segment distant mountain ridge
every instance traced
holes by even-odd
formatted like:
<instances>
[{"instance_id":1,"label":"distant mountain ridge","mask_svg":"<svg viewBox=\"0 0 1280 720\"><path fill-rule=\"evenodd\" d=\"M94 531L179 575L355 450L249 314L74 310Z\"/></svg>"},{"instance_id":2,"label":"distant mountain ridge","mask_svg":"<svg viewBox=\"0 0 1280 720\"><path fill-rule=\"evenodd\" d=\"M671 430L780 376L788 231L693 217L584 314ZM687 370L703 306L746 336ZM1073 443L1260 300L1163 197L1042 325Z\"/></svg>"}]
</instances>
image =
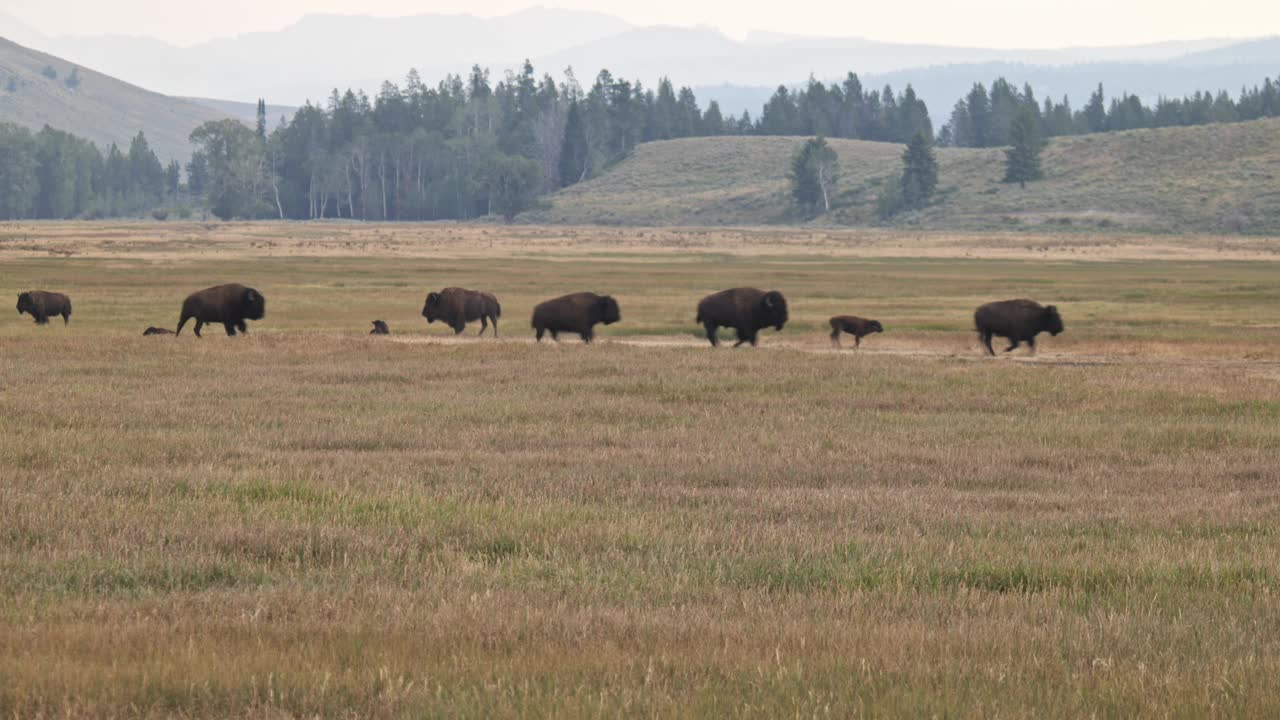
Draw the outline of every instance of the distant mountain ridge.
<instances>
[{"instance_id":1,"label":"distant mountain ridge","mask_svg":"<svg viewBox=\"0 0 1280 720\"><path fill-rule=\"evenodd\" d=\"M829 82L852 70L862 76L924 86L941 84L932 76L947 73L946 67L998 64L1033 68L1028 74L1049 77L1048 69L1079 66L1079 76L1036 91L1061 96L1057 88L1078 88L1094 64L1129 65L1134 69L1099 79L1114 86L1132 77L1134 85L1113 89L1147 95L1146 79L1137 66L1168 73L1166 65L1192 69L1183 84L1159 79L1160 92L1181 94L1194 83L1219 79L1230 90L1259 76L1253 66L1270 63L1269 76L1280 63L1280 39L1241 40L1209 39L1110 47L1077 47L1057 49L999 49L882 42L853 37L807 37L755 31L739 42L710 27L637 26L604 13L536 7L491 19L467 15L429 14L390 18L361 15L309 15L278 31L249 33L181 48L152 39L117 36L43 39L36 47L167 94L252 102L261 97L273 103L296 106L307 100L322 101L333 88L359 88L373 94L384 79L399 83L410 68L416 68L425 82L433 85L449 73L466 73L473 63L491 69L494 81L529 57L537 70L558 78L570 66L586 86L601 68L652 87L660 76L669 76L678 85L709 88L730 85L742 88L800 84L810 75ZM946 91L926 96L936 120L954 101L952 84ZM10 27L29 34L16 20L0 16L0 36ZM1207 67L1241 68L1241 72L1198 73ZM992 79L981 75L969 78L969 82Z\"/></svg>"}]
</instances>

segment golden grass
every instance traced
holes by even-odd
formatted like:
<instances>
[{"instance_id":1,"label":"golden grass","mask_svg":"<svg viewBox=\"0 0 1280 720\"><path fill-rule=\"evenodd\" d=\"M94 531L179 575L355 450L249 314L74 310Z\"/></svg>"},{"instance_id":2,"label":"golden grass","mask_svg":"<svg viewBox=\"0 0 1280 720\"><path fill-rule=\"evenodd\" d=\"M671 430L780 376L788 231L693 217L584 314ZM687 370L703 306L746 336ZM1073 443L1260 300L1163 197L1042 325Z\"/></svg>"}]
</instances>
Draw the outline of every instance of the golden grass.
<instances>
[{"instance_id":1,"label":"golden grass","mask_svg":"<svg viewBox=\"0 0 1280 720\"><path fill-rule=\"evenodd\" d=\"M257 225L209 229L210 246L187 239L190 227L27 225L34 248L4 257L6 284L68 291L76 306L70 327L38 327L13 315L0 328L0 714L5 716L364 717L473 716L1275 716L1280 702L1280 491L1280 297L1271 263L1200 259L1072 261L1030 250L1021 258L892 258L843 254L782 237L777 248L679 233L562 231L436 226ZM695 337L691 309L703 292L750 282L786 291L794 321L755 351L704 348ZM1039 358L982 360L968 327L977 301L1025 294L1061 305L1068 332L1045 341ZM252 283L267 295L267 317L242 338L141 338L147 324L172 324L185 292L228 279ZM587 287L615 293L624 317L593 345L531 343L527 315L536 300ZM425 292L451 283L492 289L503 301L502 341L459 338L417 316ZM838 310L880 318L888 328L858 352L830 352L821 325ZM364 335L375 316L391 323L391 338Z\"/></svg>"}]
</instances>

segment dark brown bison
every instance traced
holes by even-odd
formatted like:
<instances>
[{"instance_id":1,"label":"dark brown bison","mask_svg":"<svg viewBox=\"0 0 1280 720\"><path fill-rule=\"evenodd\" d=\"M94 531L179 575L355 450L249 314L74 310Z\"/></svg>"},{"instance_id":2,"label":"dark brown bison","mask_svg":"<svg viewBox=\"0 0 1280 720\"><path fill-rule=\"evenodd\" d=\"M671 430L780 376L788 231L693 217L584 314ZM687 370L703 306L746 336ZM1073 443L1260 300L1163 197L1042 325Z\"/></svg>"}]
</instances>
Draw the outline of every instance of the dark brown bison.
<instances>
[{"instance_id":1,"label":"dark brown bison","mask_svg":"<svg viewBox=\"0 0 1280 720\"><path fill-rule=\"evenodd\" d=\"M975 312L974 318L976 329L988 354L993 355L992 340L994 335L1006 338L1012 342L1005 352L1009 352L1017 348L1021 342L1027 342L1033 354L1035 350L1035 336L1045 331L1055 336L1065 329L1056 306L1043 306L1029 299L1017 299L989 303L981 306Z\"/></svg>"},{"instance_id":2,"label":"dark brown bison","mask_svg":"<svg viewBox=\"0 0 1280 720\"><path fill-rule=\"evenodd\" d=\"M738 341L734 347L747 343L756 346L758 330L772 326L779 332L789 318L785 297L779 291L765 291L754 288L735 288L715 293L704 298L698 304L696 321L704 326L708 340L714 346L718 346L717 327L730 327L736 330Z\"/></svg>"},{"instance_id":3,"label":"dark brown bison","mask_svg":"<svg viewBox=\"0 0 1280 720\"><path fill-rule=\"evenodd\" d=\"M144 336L161 335L174 335L174 332L165 328L150 326L143 333Z\"/></svg>"},{"instance_id":4,"label":"dark brown bison","mask_svg":"<svg viewBox=\"0 0 1280 720\"><path fill-rule=\"evenodd\" d=\"M33 317L36 324L47 324L49 317L62 316L64 320L64 325L68 323L72 310L70 298L63 294L36 290L18 294L17 308L18 314L28 313Z\"/></svg>"},{"instance_id":5,"label":"dark brown bison","mask_svg":"<svg viewBox=\"0 0 1280 720\"><path fill-rule=\"evenodd\" d=\"M372 321L373 328L370 332L370 334L381 335L389 335L389 329L386 323L381 320Z\"/></svg>"},{"instance_id":6,"label":"dark brown bison","mask_svg":"<svg viewBox=\"0 0 1280 720\"><path fill-rule=\"evenodd\" d=\"M261 320L265 314L265 299L256 289L233 283L211 287L188 296L183 303L176 334L180 334L186 322L190 319L195 318L194 334L200 338L203 324L222 324L228 336L235 336L237 328L241 333L247 333L246 320Z\"/></svg>"},{"instance_id":7,"label":"dark brown bison","mask_svg":"<svg viewBox=\"0 0 1280 720\"><path fill-rule=\"evenodd\" d=\"M855 348L860 347L860 342L863 337L870 334L884 332L883 327L879 321L855 316L842 315L830 318L829 322L832 329L830 337L835 346L840 347L840 334L843 332L855 336Z\"/></svg>"},{"instance_id":8,"label":"dark brown bison","mask_svg":"<svg viewBox=\"0 0 1280 720\"><path fill-rule=\"evenodd\" d=\"M545 332L550 332L552 339L558 341L559 332L576 332L585 343L590 343L594 337L594 326L599 323L612 324L620 321L620 309L614 297L588 292L584 292L564 296L543 302L534 308L531 325L536 331L536 340L541 341Z\"/></svg>"},{"instance_id":9,"label":"dark brown bison","mask_svg":"<svg viewBox=\"0 0 1280 720\"><path fill-rule=\"evenodd\" d=\"M482 326L479 335L483 335L489 324L493 324L495 338L498 334L498 319L501 315L501 307L495 296L491 293L454 287L448 287L439 292L428 293L422 314L429 324L439 320L455 330L455 334L461 334L469 321L481 320Z\"/></svg>"}]
</instances>

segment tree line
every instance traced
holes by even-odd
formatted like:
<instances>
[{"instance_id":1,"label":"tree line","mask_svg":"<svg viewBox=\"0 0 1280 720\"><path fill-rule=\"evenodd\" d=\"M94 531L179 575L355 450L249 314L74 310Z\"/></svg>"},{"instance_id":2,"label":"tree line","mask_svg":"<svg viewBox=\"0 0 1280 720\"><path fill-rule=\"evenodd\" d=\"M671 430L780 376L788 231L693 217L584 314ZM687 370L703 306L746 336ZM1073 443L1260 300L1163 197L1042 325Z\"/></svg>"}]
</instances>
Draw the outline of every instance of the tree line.
<instances>
[{"instance_id":1,"label":"tree line","mask_svg":"<svg viewBox=\"0 0 1280 720\"><path fill-rule=\"evenodd\" d=\"M165 167L150 147L143 132L134 137L126 153L113 143L104 155L93 143L68 133L47 127L37 132L10 123L0 123L0 219L68 219L135 215L151 211L177 196L181 185L181 168L175 160Z\"/></svg>"},{"instance_id":2,"label":"tree line","mask_svg":"<svg viewBox=\"0 0 1280 720\"><path fill-rule=\"evenodd\" d=\"M692 90L662 78L654 90L602 71L588 88L582 88L570 70L559 83L546 73L539 78L527 61L519 72L492 83L489 72L475 65L468 77L449 75L432 88L411 70L403 87L387 81L373 99L359 91L333 92L324 106L308 104L268 134L260 117L257 133L230 121L207 123L191 137L199 148L191 165L202 178L191 189L206 194L212 211L220 217L341 218L376 220L466 219L495 213L509 219L543 195L592 177L629 154L637 144L655 140L725 134L812 134L903 142L918 132L932 133L927 108L910 87L899 96L891 90L864 92L855 74L828 89L816 81L794 93L781 86L755 122L747 112L738 118L725 117L714 100L703 110Z\"/></svg>"},{"instance_id":3,"label":"tree line","mask_svg":"<svg viewBox=\"0 0 1280 720\"><path fill-rule=\"evenodd\" d=\"M1280 116L1280 76L1274 81L1267 77L1261 86L1242 89L1236 99L1224 90L1214 93L1200 91L1182 98L1159 97L1154 105L1145 105L1138 96L1125 94L1108 102L1100 83L1084 107L1073 111L1069 98L1064 96L1060 103L1048 98L1039 103L1030 85L1024 85L1021 91L1002 77L994 81L989 90L981 83L976 83L968 94L957 101L946 125L940 129L937 140L940 145L960 147L1003 147L1011 144L1011 132L1015 118L1021 111L1030 114L1035 122L1037 134L1043 138L1137 129L1186 126L1245 121Z\"/></svg>"},{"instance_id":4,"label":"tree line","mask_svg":"<svg viewBox=\"0 0 1280 720\"><path fill-rule=\"evenodd\" d=\"M725 116L714 100L703 109L693 91L662 78L653 89L603 71L584 89L569 70L559 82L526 64L496 81L478 65L466 76L450 75L431 87L412 70L402 85L386 82L372 99L361 91L332 92L324 104L306 104L271 130L262 100L256 127L229 120L206 123L191 134L196 149L186 167L186 184L176 161L163 167L139 132L126 153L113 145L104 154L89 142L47 127L36 134L13 125L0 125L0 218L60 218L134 215L195 199L220 218L411 220L466 219L495 214L510 219L548 193L596 176L644 142L696 136L754 134L847 138L911 144L918 138L941 145L972 147L1019 146L1006 180L1022 183L1040 176L1037 149L1042 138L1091 132L1243 120L1280 115L1280 80L1242 91L1237 100L1223 92L1160 100L1150 108L1130 94L1107 102L1100 86L1083 109L1073 110L1068 99L1038 101L1029 85L1019 90L1001 77L988 88L980 83L956 103L948 122L935 135L928 109L909 84L900 94L890 87L866 90L855 73L827 86L813 79L796 90L781 85L755 118ZM834 175L825 176L824 152L798 160L822 177L814 187L828 207ZM913 206L914 186L904 188L900 206Z\"/></svg>"}]
</instances>

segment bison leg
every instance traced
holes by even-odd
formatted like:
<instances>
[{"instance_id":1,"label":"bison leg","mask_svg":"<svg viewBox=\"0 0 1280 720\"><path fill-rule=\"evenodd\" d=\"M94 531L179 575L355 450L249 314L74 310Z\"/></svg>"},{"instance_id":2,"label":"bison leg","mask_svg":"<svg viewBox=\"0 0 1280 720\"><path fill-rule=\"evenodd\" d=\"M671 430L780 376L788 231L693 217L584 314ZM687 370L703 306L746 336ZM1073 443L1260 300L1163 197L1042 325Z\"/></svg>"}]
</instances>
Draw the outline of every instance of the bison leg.
<instances>
[{"instance_id":1,"label":"bison leg","mask_svg":"<svg viewBox=\"0 0 1280 720\"><path fill-rule=\"evenodd\" d=\"M491 321L494 332L494 337L496 338L499 336L498 331L498 318L496 315L491 317Z\"/></svg>"},{"instance_id":2,"label":"bison leg","mask_svg":"<svg viewBox=\"0 0 1280 720\"><path fill-rule=\"evenodd\" d=\"M593 328L589 327L583 331L579 333L582 339L585 344L590 344L594 337L594 333Z\"/></svg>"},{"instance_id":3,"label":"bison leg","mask_svg":"<svg viewBox=\"0 0 1280 720\"><path fill-rule=\"evenodd\" d=\"M833 346L837 348L841 347L840 338L841 331L838 328L833 330L830 336Z\"/></svg>"},{"instance_id":4,"label":"bison leg","mask_svg":"<svg viewBox=\"0 0 1280 720\"><path fill-rule=\"evenodd\" d=\"M855 334L855 350L860 348L861 335L859 335Z\"/></svg>"},{"instance_id":5,"label":"bison leg","mask_svg":"<svg viewBox=\"0 0 1280 720\"><path fill-rule=\"evenodd\" d=\"M62 316L64 320L64 325L70 324L69 323L70 312L69 310L62 313Z\"/></svg>"},{"instance_id":6,"label":"bison leg","mask_svg":"<svg viewBox=\"0 0 1280 720\"><path fill-rule=\"evenodd\" d=\"M235 324L237 328L241 334L247 334L247 323L242 319Z\"/></svg>"},{"instance_id":7,"label":"bison leg","mask_svg":"<svg viewBox=\"0 0 1280 720\"><path fill-rule=\"evenodd\" d=\"M193 329L195 336L199 338L202 337L201 330L205 322L197 317L196 323Z\"/></svg>"},{"instance_id":8,"label":"bison leg","mask_svg":"<svg viewBox=\"0 0 1280 720\"><path fill-rule=\"evenodd\" d=\"M223 322L226 333L230 337L234 337L236 334L236 327L235 323L231 322Z\"/></svg>"},{"instance_id":9,"label":"bison leg","mask_svg":"<svg viewBox=\"0 0 1280 720\"><path fill-rule=\"evenodd\" d=\"M551 335L552 341L559 342L558 335L558 330L550 329L549 331Z\"/></svg>"},{"instance_id":10,"label":"bison leg","mask_svg":"<svg viewBox=\"0 0 1280 720\"><path fill-rule=\"evenodd\" d=\"M980 339L985 348L988 355L994 356L995 352L992 346L992 342L993 334L989 332L983 331L980 334Z\"/></svg>"},{"instance_id":11,"label":"bison leg","mask_svg":"<svg viewBox=\"0 0 1280 720\"><path fill-rule=\"evenodd\" d=\"M712 346L715 347L719 345L717 327L714 323L706 322L704 326L707 338Z\"/></svg>"},{"instance_id":12,"label":"bison leg","mask_svg":"<svg viewBox=\"0 0 1280 720\"><path fill-rule=\"evenodd\" d=\"M488 326L487 316L482 315L480 319L481 319L482 326L478 336L483 336Z\"/></svg>"},{"instance_id":13,"label":"bison leg","mask_svg":"<svg viewBox=\"0 0 1280 720\"><path fill-rule=\"evenodd\" d=\"M1035 338L1033 337L1029 339L1028 338L1027 342L1030 351L1029 354L1035 356L1037 351Z\"/></svg>"},{"instance_id":14,"label":"bison leg","mask_svg":"<svg viewBox=\"0 0 1280 720\"><path fill-rule=\"evenodd\" d=\"M1014 350L1019 347L1020 341L1016 339L1010 339L1010 345L1006 348L1004 352L1008 353Z\"/></svg>"}]
</instances>

